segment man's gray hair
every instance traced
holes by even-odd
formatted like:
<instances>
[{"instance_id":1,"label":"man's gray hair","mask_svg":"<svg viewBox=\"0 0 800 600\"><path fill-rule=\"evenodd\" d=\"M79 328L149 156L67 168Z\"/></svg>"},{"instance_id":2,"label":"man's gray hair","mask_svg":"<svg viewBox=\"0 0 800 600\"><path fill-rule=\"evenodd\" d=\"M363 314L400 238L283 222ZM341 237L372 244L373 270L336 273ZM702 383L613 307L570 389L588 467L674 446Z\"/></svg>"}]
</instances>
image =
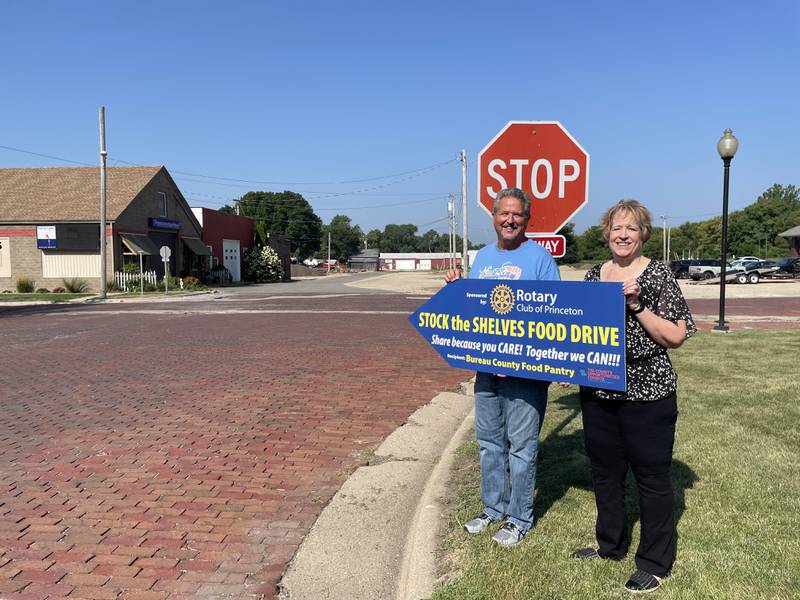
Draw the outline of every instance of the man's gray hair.
<instances>
[{"instance_id":1,"label":"man's gray hair","mask_svg":"<svg viewBox=\"0 0 800 600\"><path fill-rule=\"evenodd\" d=\"M498 210L499 204L503 198L510 197L514 198L522 202L523 208L523 213L529 218L531 214L531 200L528 193L518 188L504 188L498 192L494 200L492 213L496 214Z\"/></svg>"}]
</instances>

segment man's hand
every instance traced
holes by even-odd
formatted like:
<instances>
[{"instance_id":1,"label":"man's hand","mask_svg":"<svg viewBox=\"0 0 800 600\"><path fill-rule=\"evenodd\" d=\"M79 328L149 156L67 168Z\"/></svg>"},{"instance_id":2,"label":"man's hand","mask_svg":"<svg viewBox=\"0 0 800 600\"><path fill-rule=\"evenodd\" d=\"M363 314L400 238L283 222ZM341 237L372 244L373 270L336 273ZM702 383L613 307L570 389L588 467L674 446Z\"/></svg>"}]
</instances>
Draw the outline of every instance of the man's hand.
<instances>
[{"instance_id":1,"label":"man's hand","mask_svg":"<svg viewBox=\"0 0 800 600\"><path fill-rule=\"evenodd\" d=\"M450 283L456 280L461 278L461 273L460 269L450 269L444 274L444 279L446 283Z\"/></svg>"}]
</instances>

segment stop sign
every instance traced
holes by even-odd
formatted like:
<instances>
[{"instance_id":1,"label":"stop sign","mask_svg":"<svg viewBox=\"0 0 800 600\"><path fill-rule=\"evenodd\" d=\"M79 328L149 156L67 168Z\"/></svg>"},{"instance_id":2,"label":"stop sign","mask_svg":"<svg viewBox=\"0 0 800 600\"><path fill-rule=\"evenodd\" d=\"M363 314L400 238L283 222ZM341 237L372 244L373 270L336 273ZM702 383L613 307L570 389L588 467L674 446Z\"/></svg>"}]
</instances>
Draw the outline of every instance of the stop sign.
<instances>
[{"instance_id":1,"label":"stop sign","mask_svg":"<svg viewBox=\"0 0 800 600\"><path fill-rule=\"evenodd\" d=\"M495 194L503 188L516 187L524 190L531 195L531 217L527 230L529 237L535 234L556 234L588 201L588 185L589 155L559 122L552 121L511 121L483 148L478 157L478 202L491 216Z\"/></svg>"}]
</instances>

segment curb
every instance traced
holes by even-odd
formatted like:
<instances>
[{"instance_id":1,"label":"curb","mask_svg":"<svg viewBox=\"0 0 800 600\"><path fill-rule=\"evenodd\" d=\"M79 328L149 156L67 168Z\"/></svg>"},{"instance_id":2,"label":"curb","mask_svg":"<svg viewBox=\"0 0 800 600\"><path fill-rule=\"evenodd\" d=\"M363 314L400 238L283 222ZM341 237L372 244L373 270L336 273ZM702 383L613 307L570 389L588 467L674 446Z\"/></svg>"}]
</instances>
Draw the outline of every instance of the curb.
<instances>
[{"instance_id":1,"label":"curb","mask_svg":"<svg viewBox=\"0 0 800 600\"><path fill-rule=\"evenodd\" d=\"M407 538L395 595L395 600L415 600L431 597L436 583L436 553L446 520L448 515L440 499L446 495L449 477L455 458L456 451L464 442L474 423L474 409L464 419L444 450L441 459L434 468L418 503L413 523Z\"/></svg>"}]
</instances>

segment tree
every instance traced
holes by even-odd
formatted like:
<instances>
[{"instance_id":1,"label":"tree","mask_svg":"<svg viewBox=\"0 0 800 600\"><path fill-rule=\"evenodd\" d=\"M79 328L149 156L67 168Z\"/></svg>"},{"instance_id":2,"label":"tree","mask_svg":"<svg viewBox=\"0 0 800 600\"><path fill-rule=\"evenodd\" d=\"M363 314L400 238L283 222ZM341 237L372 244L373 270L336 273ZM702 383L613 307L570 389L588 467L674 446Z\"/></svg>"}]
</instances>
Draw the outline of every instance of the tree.
<instances>
[{"instance_id":1,"label":"tree","mask_svg":"<svg viewBox=\"0 0 800 600\"><path fill-rule=\"evenodd\" d=\"M555 261L559 264L571 264L579 261L579 251L576 238L574 234L574 223L569 223L558 231L558 235L563 235L565 239L565 255Z\"/></svg>"},{"instance_id":2,"label":"tree","mask_svg":"<svg viewBox=\"0 0 800 600\"><path fill-rule=\"evenodd\" d=\"M258 238L269 233L281 235L289 239L292 245L292 252L303 258L311 256L320 248L321 220L314 212L310 204L299 194L291 191L275 192L256 191L246 193L239 201L240 215L255 218ZM266 241L259 239L262 244Z\"/></svg>"},{"instance_id":3,"label":"tree","mask_svg":"<svg viewBox=\"0 0 800 600\"><path fill-rule=\"evenodd\" d=\"M603 233L600 226L595 225L590 227L576 238L576 245L578 246L579 260L588 261L592 261L605 260L609 258L609 252L607 243L603 237Z\"/></svg>"},{"instance_id":4,"label":"tree","mask_svg":"<svg viewBox=\"0 0 800 600\"><path fill-rule=\"evenodd\" d=\"M391 224L386 226L381 237L381 252L395 252L412 253L417 251L417 227L412 224L407 224L401 225Z\"/></svg>"},{"instance_id":5,"label":"tree","mask_svg":"<svg viewBox=\"0 0 800 600\"><path fill-rule=\"evenodd\" d=\"M322 226L321 251L318 253L327 257L328 247L328 233L330 233L330 241L331 247L330 254L331 258L341 262L346 262L354 254L358 253L362 245L363 233L358 225L352 226L350 217L343 215L336 215L331 220L330 224Z\"/></svg>"},{"instance_id":6,"label":"tree","mask_svg":"<svg viewBox=\"0 0 800 600\"><path fill-rule=\"evenodd\" d=\"M417 247L419 252L427 252L425 253L439 252L440 240L441 237L439 233L434 230L429 230L420 237L418 238ZM446 247L443 251L447 251Z\"/></svg>"},{"instance_id":7,"label":"tree","mask_svg":"<svg viewBox=\"0 0 800 600\"><path fill-rule=\"evenodd\" d=\"M381 246L382 235L381 231L377 229L373 229L367 233L366 238L366 247L373 249L379 249Z\"/></svg>"}]
</instances>

